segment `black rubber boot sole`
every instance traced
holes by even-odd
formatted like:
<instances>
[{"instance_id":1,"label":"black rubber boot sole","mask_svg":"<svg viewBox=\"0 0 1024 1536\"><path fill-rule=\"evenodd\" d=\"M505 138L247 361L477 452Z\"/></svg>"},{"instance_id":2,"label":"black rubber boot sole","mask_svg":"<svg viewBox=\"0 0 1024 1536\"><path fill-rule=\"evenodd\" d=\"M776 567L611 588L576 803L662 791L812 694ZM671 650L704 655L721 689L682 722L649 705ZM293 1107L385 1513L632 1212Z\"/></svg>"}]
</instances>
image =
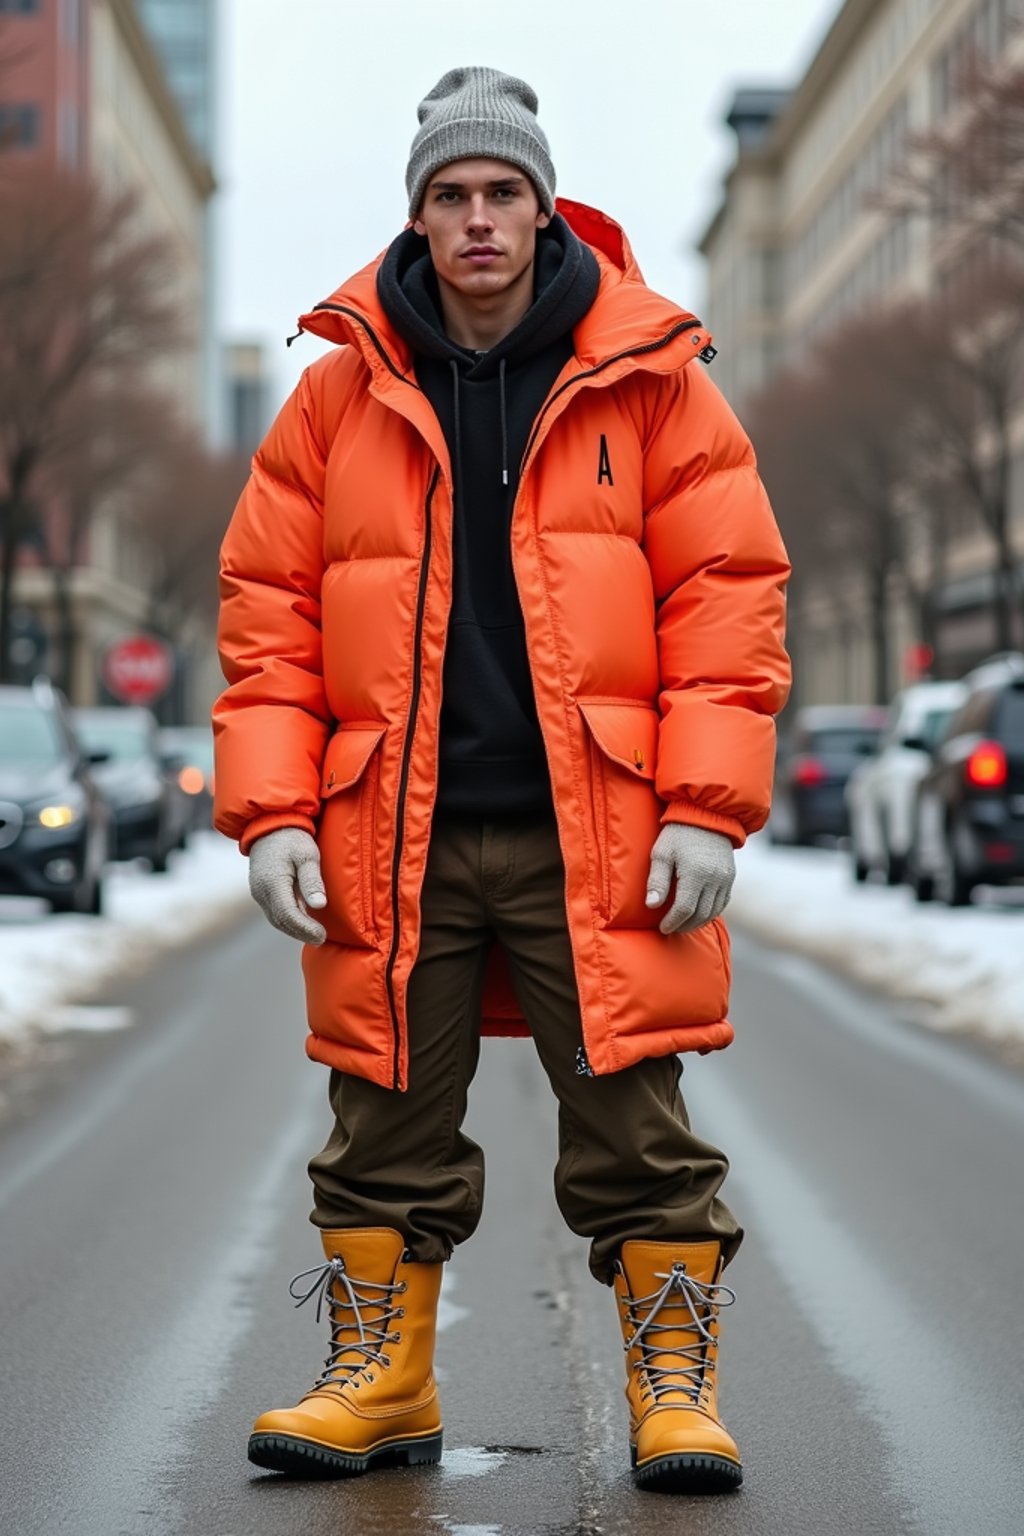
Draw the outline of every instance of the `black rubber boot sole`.
<instances>
[{"instance_id":1,"label":"black rubber boot sole","mask_svg":"<svg viewBox=\"0 0 1024 1536\"><path fill-rule=\"evenodd\" d=\"M396 1441L381 1445L361 1456L332 1450L320 1444L300 1438L269 1434L253 1434L248 1441L248 1459L261 1468L307 1478L334 1478L360 1475L378 1467L434 1464L442 1459L443 1433L419 1439Z\"/></svg>"},{"instance_id":2,"label":"black rubber boot sole","mask_svg":"<svg viewBox=\"0 0 1024 1536\"><path fill-rule=\"evenodd\" d=\"M638 1486L648 1491L682 1494L712 1494L729 1492L739 1488L743 1479L741 1466L724 1458L700 1454L667 1455L656 1458L640 1467L636 1466L636 1449L633 1445L631 1452L634 1479Z\"/></svg>"}]
</instances>

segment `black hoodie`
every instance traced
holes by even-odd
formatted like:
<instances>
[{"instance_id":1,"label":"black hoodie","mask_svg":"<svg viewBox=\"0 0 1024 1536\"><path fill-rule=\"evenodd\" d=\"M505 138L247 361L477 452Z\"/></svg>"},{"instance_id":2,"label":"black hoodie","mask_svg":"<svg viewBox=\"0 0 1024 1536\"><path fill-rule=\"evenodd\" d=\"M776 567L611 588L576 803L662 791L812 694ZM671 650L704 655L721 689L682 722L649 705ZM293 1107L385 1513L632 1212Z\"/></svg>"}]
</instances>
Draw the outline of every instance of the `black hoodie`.
<instances>
[{"instance_id":1,"label":"black hoodie","mask_svg":"<svg viewBox=\"0 0 1024 1536\"><path fill-rule=\"evenodd\" d=\"M515 328L491 349L478 353L452 342L444 332L438 286L426 239L408 228L390 245L377 275L378 296L390 320L413 349L417 379L436 413L448 446L454 474L453 597L444 662L437 808L441 812L487 816L519 814L550 807L551 791L526 650L524 623L512 566L510 528L521 463L532 424L560 370L573 354L572 330L593 303L600 282L597 260L558 214L537 236L534 304Z\"/></svg>"}]
</instances>

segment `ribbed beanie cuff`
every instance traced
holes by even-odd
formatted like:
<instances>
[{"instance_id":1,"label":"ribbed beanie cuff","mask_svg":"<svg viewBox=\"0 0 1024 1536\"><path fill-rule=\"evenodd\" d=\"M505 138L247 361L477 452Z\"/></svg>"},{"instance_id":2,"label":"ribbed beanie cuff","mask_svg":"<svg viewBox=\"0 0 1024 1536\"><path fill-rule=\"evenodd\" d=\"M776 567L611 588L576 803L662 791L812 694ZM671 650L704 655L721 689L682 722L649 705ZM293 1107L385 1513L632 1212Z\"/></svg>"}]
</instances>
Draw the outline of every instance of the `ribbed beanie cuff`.
<instances>
[{"instance_id":1,"label":"ribbed beanie cuff","mask_svg":"<svg viewBox=\"0 0 1024 1536\"><path fill-rule=\"evenodd\" d=\"M535 117L539 100L529 84L494 69L474 66L450 70L420 104L418 111L421 127L413 141L406 176L410 218L417 217L428 182L438 169L457 160L474 157L494 158L516 165L531 178L544 212L552 214L556 179L548 142Z\"/></svg>"}]
</instances>

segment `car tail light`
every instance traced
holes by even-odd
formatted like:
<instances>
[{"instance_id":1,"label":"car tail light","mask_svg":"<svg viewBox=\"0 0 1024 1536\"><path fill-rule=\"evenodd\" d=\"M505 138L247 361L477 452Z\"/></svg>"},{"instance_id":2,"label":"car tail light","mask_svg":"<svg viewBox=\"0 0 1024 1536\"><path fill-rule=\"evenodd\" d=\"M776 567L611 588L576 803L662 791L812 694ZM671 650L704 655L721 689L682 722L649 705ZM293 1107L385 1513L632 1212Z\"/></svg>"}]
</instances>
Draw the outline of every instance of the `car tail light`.
<instances>
[{"instance_id":1,"label":"car tail light","mask_svg":"<svg viewBox=\"0 0 1024 1536\"><path fill-rule=\"evenodd\" d=\"M1004 786L1007 780L1007 763L1005 750L999 742L984 741L973 750L966 762L966 781L973 786L981 788L996 788Z\"/></svg>"},{"instance_id":2,"label":"car tail light","mask_svg":"<svg viewBox=\"0 0 1024 1536\"><path fill-rule=\"evenodd\" d=\"M806 757L797 760L794 766L793 775L794 782L797 786L805 788L814 787L824 783L827 777L824 765L817 759Z\"/></svg>"},{"instance_id":3,"label":"car tail light","mask_svg":"<svg viewBox=\"0 0 1024 1536\"><path fill-rule=\"evenodd\" d=\"M204 776L201 769L195 766L190 765L181 769L178 778L179 787L187 794L192 795L200 794L205 786Z\"/></svg>"}]
</instances>

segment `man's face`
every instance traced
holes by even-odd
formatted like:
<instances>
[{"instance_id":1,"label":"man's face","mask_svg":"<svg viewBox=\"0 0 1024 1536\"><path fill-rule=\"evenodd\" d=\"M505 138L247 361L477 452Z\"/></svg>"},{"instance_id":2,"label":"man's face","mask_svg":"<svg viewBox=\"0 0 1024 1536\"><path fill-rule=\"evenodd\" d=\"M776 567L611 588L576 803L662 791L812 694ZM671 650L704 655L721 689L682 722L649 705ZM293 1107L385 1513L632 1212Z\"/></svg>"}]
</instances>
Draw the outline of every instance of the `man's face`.
<instances>
[{"instance_id":1,"label":"man's face","mask_svg":"<svg viewBox=\"0 0 1024 1536\"><path fill-rule=\"evenodd\" d=\"M487 298L501 293L524 273L533 260L537 230L550 224L550 217L541 210L535 188L525 172L506 162L482 158L472 158L451 163L438 171L428 184L414 228L428 239L433 264L438 276L466 297Z\"/></svg>"}]
</instances>

